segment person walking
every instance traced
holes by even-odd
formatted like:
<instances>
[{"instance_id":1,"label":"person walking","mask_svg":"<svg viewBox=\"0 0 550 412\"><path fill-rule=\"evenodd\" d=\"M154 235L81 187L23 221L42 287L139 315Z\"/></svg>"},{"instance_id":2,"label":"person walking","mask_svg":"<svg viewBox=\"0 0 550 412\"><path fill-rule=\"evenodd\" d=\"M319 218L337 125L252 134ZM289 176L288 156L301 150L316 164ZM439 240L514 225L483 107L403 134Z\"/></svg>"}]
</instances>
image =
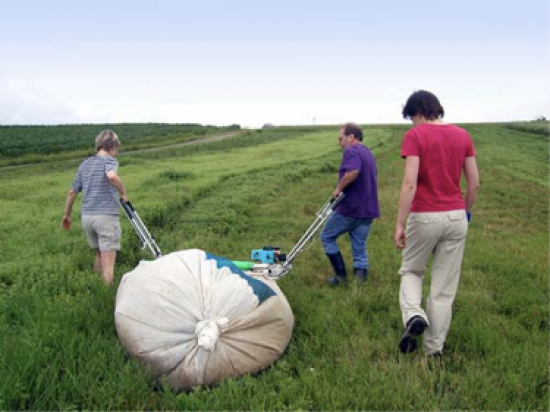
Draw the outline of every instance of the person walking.
<instances>
[{"instance_id":1,"label":"person walking","mask_svg":"<svg viewBox=\"0 0 550 412\"><path fill-rule=\"evenodd\" d=\"M119 218L119 205L117 191L123 201L128 202L126 190L117 173L118 163L116 157L120 143L118 136L111 130L104 130L96 137L96 154L83 161L79 167L66 199L62 225L63 230L70 230L72 208L78 193L84 192L81 211L82 227L90 247L95 249L95 255L94 270L101 275L105 283L109 285L113 282L115 261L117 252L120 248L121 230Z\"/></svg>"},{"instance_id":2,"label":"person walking","mask_svg":"<svg viewBox=\"0 0 550 412\"><path fill-rule=\"evenodd\" d=\"M398 345L402 354L416 351L418 338L424 333L424 349L427 355L434 356L442 355L452 316L452 306L457 292L469 221L472 215L471 211L479 188L479 179L472 139L465 130L457 126L443 122L444 110L436 96L430 92L422 90L413 93L408 99L402 111L403 118L412 120L414 127L405 134L402 144L401 155L405 159L405 170L399 200L399 209L394 238L395 246L402 251L402 262L399 271L401 278L399 297L404 331ZM433 255L431 283L425 311L421 307L424 274L429 256ZM463 199L460 183L462 172L466 180L466 193Z\"/></svg>"},{"instance_id":3,"label":"person walking","mask_svg":"<svg viewBox=\"0 0 550 412\"><path fill-rule=\"evenodd\" d=\"M337 244L337 238L344 233L348 233L352 248L354 275L357 281L361 283L366 281L368 275L369 261L366 247L371 225L374 219L380 217L377 189L377 172L375 159L372 153L363 143L363 131L357 124L347 123L340 128L338 142L344 152L339 171L339 181L333 193L333 198L338 197L342 192L346 195L328 219L320 235L321 242L334 271L334 275L327 280L330 286L337 286L346 282L347 278L346 265Z\"/></svg>"}]
</instances>

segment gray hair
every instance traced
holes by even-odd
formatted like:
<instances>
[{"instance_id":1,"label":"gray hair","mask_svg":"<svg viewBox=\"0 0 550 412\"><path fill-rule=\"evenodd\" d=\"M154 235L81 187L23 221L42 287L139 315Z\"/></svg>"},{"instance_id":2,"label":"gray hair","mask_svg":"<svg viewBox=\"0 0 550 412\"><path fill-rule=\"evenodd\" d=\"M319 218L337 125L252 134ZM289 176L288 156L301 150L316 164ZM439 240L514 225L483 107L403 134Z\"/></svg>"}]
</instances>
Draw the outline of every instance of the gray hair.
<instances>
[{"instance_id":1,"label":"gray hair","mask_svg":"<svg viewBox=\"0 0 550 412\"><path fill-rule=\"evenodd\" d=\"M109 129L101 131L96 138L96 151L103 149L108 152L119 147L121 143L120 142L118 137L116 133Z\"/></svg>"}]
</instances>

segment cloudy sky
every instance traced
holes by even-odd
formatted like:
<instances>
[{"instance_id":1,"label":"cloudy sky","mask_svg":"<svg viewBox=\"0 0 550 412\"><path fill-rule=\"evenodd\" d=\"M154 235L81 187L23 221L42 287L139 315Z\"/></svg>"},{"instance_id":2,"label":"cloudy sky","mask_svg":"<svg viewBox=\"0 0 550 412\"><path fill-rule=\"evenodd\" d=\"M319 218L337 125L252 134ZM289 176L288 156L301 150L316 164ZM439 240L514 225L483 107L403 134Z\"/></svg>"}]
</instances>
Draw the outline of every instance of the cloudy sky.
<instances>
[{"instance_id":1,"label":"cloudy sky","mask_svg":"<svg viewBox=\"0 0 550 412\"><path fill-rule=\"evenodd\" d=\"M531 120L540 116L550 117L550 1L539 0L333 0L0 0L0 124L38 124L147 122L196 123L219 125L237 123L248 128L265 124L336 124L348 121L363 123L401 123L400 109L410 93L422 88L437 94L446 110L445 120L454 122Z\"/></svg>"}]
</instances>

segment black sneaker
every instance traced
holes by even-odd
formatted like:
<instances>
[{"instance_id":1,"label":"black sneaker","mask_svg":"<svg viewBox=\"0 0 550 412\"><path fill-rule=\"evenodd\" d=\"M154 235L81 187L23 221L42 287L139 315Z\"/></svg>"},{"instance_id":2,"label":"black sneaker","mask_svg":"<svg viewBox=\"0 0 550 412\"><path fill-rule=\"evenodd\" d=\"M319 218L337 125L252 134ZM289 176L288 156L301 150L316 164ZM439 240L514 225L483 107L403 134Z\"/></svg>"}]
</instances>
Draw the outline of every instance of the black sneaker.
<instances>
[{"instance_id":1,"label":"black sneaker","mask_svg":"<svg viewBox=\"0 0 550 412\"><path fill-rule=\"evenodd\" d=\"M399 343L399 348L402 353L409 353L414 352L417 348L417 339L424 331L428 325L426 321L420 316L415 316L409 320L406 326Z\"/></svg>"}]
</instances>

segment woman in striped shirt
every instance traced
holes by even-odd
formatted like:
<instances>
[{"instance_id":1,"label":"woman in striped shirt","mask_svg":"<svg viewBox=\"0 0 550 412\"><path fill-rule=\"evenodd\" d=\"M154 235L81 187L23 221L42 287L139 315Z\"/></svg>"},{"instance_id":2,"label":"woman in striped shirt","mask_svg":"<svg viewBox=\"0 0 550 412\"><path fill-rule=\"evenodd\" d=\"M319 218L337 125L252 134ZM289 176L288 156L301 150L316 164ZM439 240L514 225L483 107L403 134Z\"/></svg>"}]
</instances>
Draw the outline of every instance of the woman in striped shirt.
<instances>
[{"instance_id":1,"label":"woman in striped shirt","mask_svg":"<svg viewBox=\"0 0 550 412\"><path fill-rule=\"evenodd\" d=\"M117 173L118 163L115 157L117 155L120 142L117 135L112 130L104 130L96 137L96 154L83 161L79 167L71 187L67 195L62 224L63 230L69 230L71 226L71 213L74 202L79 192L83 192L83 198L81 211L82 227L91 248L95 249L95 257L94 270L101 275L106 284L112 284L117 251L120 250L121 231L119 217L119 209L118 194L124 201L128 201L126 190Z\"/></svg>"}]
</instances>

